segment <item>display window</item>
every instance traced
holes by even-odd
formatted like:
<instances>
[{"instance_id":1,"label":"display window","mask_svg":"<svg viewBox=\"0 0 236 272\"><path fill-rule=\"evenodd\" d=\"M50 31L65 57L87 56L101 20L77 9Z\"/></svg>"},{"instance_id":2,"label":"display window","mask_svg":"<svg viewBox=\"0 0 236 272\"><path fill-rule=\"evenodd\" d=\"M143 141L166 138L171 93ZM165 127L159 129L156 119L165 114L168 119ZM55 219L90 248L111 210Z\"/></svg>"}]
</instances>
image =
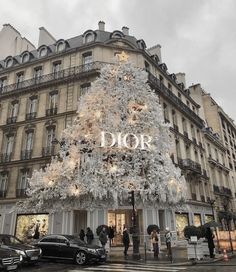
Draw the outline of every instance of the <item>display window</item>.
<instances>
[{"instance_id":1,"label":"display window","mask_svg":"<svg viewBox=\"0 0 236 272\"><path fill-rule=\"evenodd\" d=\"M201 222L201 215L199 214L194 214L194 226L198 227L202 225Z\"/></svg>"},{"instance_id":2,"label":"display window","mask_svg":"<svg viewBox=\"0 0 236 272\"><path fill-rule=\"evenodd\" d=\"M189 225L189 217L187 213L183 213L179 214L177 212L175 216L176 218L176 228L178 239L182 239L186 238L184 236L184 228Z\"/></svg>"},{"instance_id":3,"label":"display window","mask_svg":"<svg viewBox=\"0 0 236 272\"><path fill-rule=\"evenodd\" d=\"M48 214L23 214L21 215L17 215L15 236L21 240L25 242L29 242L33 239L38 239L44 236L48 233Z\"/></svg>"},{"instance_id":4,"label":"display window","mask_svg":"<svg viewBox=\"0 0 236 272\"><path fill-rule=\"evenodd\" d=\"M205 223L206 223L210 222L214 220L213 215L205 215Z\"/></svg>"}]
</instances>

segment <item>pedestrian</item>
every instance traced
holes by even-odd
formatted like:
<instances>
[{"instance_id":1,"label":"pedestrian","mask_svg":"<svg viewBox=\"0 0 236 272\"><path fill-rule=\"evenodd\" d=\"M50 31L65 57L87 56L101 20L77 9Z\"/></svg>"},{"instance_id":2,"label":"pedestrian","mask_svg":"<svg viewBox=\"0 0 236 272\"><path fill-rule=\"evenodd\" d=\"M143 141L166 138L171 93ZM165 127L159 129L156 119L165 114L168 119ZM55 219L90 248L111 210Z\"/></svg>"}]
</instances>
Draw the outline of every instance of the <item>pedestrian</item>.
<instances>
[{"instance_id":1,"label":"pedestrian","mask_svg":"<svg viewBox=\"0 0 236 272\"><path fill-rule=\"evenodd\" d=\"M156 258L158 258L159 252L159 246L158 242L159 242L157 230L155 228L151 233L151 241L153 246L154 256Z\"/></svg>"},{"instance_id":2,"label":"pedestrian","mask_svg":"<svg viewBox=\"0 0 236 272\"><path fill-rule=\"evenodd\" d=\"M123 237L122 241L123 239L124 251L124 255L126 259L127 257L127 252L129 247L130 241L128 232L127 228L124 228L123 233Z\"/></svg>"},{"instance_id":3,"label":"pedestrian","mask_svg":"<svg viewBox=\"0 0 236 272\"><path fill-rule=\"evenodd\" d=\"M84 241L85 235L85 233L83 229L81 229L79 236L82 241Z\"/></svg>"},{"instance_id":4,"label":"pedestrian","mask_svg":"<svg viewBox=\"0 0 236 272\"><path fill-rule=\"evenodd\" d=\"M171 241L172 235L168 227L166 227L165 237L167 249L167 255L171 262L172 262L172 254Z\"/></svg>"},{"instance_id":5,"label":"pedestrian","mask_svg":"<svg viewBox=\"0 0 236 272\"><path fill-rule=\"evenodd\" d=\"M108 231L108 235L110 246L110 248L113 243L114 235L114 230L113 226L109 226Z\"/></svg>"},{"instance_id":6,"label":"pedestrian","mask_svg":"<svg viewBox=\"0 0 236 272\"><path fill-rule=\"evenodd\" d=\"M214 252L215 245L214 244L214 240L213 240L215 236L214 235L211 230L210 227L207 227L206 232L206 237L208 242L208 246L210 255L210 258L214 258L215 257Z\"/></svg>"},{"instance_id":7,"label":"pedestrian","mask_svg":"<svg viewBox=\"0 0 236 272\"><path fill-rule=\"evenodd\" d=\"M105 249L105 244L106 246L107 240L108 240L106 230L104 226L102 229L102 230L99 235L99 239L103 248Z\"/></svg>"},{"instance_id":8,"label":"pedestrian","mask_svg":"<svg viewBox=\"0 0 236 272\"><path fill-rule=\"evenodd\" d=\"M91 245L94 238L94 236L92 231L88 226L87 229L86 236L87 240L87 244Z\"/></svg>"}]
</instances>

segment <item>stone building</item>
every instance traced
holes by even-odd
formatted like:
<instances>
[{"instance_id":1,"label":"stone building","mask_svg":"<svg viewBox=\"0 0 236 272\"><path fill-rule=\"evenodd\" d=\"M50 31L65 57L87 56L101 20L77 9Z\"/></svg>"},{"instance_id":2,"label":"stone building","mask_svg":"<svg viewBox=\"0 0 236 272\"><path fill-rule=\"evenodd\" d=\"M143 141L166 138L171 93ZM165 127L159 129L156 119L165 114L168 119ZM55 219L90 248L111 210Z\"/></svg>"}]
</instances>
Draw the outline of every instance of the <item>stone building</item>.
<instances>
[{"instance_id":1,"label":"stone building","mask_svg":"<svg viewBox=\"0 0 236 272\"><path fill-rule=\"evenodd\" d=\"M202 95L198 95L191 92L193 87L187 89L183 73L175 74L169 72L166 64L162 61L160 44L148 49L144 41L131 36L127 27L111 32L105 31L105 22L99 22L97 31L87 30L83 34L67 40L61 39L57 40L44 28L40 28L39 48L21 46L21 50L14 51L14 47L8 51L0 50L0 110L0 233L20 233L23 224L27 225L30 221L48 220L48 233L60 233L77 234L81 229L90 226L94 231L99 224L115 225L117 230L131 224L131 207L125 206L118 210L101 209L93 210L75 210L71 206L71 211L58 213L39 219L39 215L17 215L14 211L15 202L25 197L27 185L27 179L33 171L44 167L58 151L61 131L71 123L76 114L78 98L89 90L92 82L99 74L99 70L104 63L111 63L117 53L125 52L136 66L144 68L149 74L149 84L156 91L162 105L166 122L171 123L171 131L175 141L175 148L172 155L173 160L182 170L187 180L189 209L181 212L160 208L156 209L152 208L138 209L140 230L142 234L146 235L146 229L149 224L159 224L162 231L167 225L181 237L184 226L190 224L200 225L211 219L213 210L209 201L215 199L218 195L214 186L227 193L231 192L230 199L234 197L235 189L233 185L235 175L234 154L228 146L235 143L235 127L232 121L223 113L218 113L221 125L215 126L208 121L211 115L207 113L207 102ZM0 45L8 42L0 36ZM12 35L11 26L8 35ZM213 130L208 129L210 125ZM219 200L216 204L220 206ZM43 210L42 216L46 214Z\"/></svg>"}]
</instances>

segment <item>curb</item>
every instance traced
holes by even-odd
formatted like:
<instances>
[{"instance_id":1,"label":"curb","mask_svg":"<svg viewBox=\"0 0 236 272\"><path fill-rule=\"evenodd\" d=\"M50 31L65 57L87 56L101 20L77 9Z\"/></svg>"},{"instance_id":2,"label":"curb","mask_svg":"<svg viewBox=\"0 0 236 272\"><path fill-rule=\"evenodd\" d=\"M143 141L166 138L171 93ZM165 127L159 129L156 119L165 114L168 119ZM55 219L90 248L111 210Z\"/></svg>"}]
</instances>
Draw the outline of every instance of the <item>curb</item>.
<instances>
[{"instance_id":1,"label":"curb","mask_svg":"<svg viewBox=\"0 0 236 272\"><path fill-rule=\"evenodd\" d=\"M167 261L165 262L161 261L149 260L148 259L145 263L144 259L138 260L140 261L132 260L133 259L128 260L116 259L118 260L107 259L107 263L126 264L135 264L139 265L144 264L154 264L157 266L161 266L165 265L172 266L189 266L205 264L209 264L218 262L223 260L225 258L221 257L220 257L215 259L202 261L194 260L182 262L174 262L172 263ZM233 256L228 257L231 258L235 256Z\"/></svg>"}]
</instances>

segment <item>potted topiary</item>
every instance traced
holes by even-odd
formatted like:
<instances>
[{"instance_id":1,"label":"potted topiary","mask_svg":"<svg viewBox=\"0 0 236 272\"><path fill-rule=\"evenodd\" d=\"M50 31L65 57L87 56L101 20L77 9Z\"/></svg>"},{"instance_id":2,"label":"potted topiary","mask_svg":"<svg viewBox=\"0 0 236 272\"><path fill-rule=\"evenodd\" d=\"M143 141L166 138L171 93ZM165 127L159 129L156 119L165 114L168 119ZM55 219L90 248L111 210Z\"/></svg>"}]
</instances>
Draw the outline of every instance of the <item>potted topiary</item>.
<instances>
[{"instance_id":1,"label":"potted topiary","mask_svg":"<svg viewBox=\"0 0 236 272\"><path fill-rule=\"evenodd\" d=\"M203 258L203 253L202 242L200 241L199 240L201 236L201 231L199 227L193 226L186 226L184 229L184 235L188 241L187 250L188 259L197 259L199 260Z\"/></svg>"}]
</instances>

